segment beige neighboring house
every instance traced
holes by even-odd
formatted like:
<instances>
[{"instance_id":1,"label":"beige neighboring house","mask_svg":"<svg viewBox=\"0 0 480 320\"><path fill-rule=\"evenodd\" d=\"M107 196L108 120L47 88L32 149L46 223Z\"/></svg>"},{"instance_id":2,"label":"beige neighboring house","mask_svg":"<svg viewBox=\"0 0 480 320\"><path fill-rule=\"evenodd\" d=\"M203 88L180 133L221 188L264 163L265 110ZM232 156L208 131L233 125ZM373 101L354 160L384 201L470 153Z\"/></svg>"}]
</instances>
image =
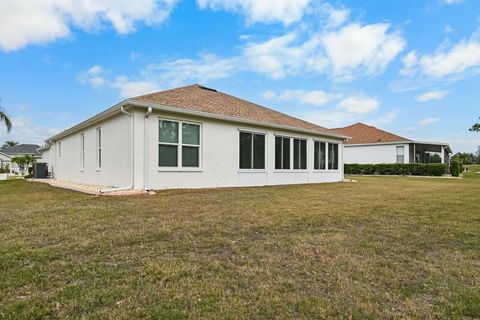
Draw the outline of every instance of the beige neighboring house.
<instances>
[{"instance_id":1,"label":"beige neighboring house","mask_svg":"<svg viewBox=\"0 0 480 320\"><path fill-rule=\"evenodd\" d=\"M329 182L343 181L343 143L348 137L340 133L201 85L191 85L183 87L130 98L48 139L46 147L42 148L44 162L48 163L49 171L54 179L124 189L203 188L207 187L248 186Z\"/></svg>"},{"instance_id":2,"label":"beige neighboring house","mask_svg":"<svg viewBox=\"0 0 480 320\"><path fill-rule=\"evenodd\" d=\"M19 144L15 146L4 146L0 147L0 167L4 168L8 165L11 174L20 174L20 169L16 163L12 162L12 159L19 156L29 155L33 157L38 160L41 159L41 153L39 152L40 146L35 144Z\"/></svg>"}]
</instances>

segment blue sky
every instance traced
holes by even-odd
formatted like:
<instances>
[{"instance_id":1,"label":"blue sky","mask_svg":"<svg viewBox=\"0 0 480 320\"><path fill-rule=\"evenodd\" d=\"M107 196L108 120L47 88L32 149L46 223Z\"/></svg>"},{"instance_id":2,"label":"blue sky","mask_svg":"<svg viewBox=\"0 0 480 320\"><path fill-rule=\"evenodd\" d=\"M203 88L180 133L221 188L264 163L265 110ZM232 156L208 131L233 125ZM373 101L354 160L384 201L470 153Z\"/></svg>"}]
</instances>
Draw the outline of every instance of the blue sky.
<instances>
[{"instance_id":1,"label":"blue sky","mask_svg":"<svg viewBox=\"0 0 480 320\"><path fill-rule=\"evenodd\" d=\"M23 1L5 0L0 3L0 92L1 104L13 118L14 128L10 134L0 128L0 139L36 143L131 96L193 83L200 83L328 127L338 127L361 121L412 139L449 142L455 151L474 152L480 143L480 135L467 131L480 115L480 3L476 0L375 1L265 0L153 0L81 1L67 0Z\"/></svg>"}]
</instances>

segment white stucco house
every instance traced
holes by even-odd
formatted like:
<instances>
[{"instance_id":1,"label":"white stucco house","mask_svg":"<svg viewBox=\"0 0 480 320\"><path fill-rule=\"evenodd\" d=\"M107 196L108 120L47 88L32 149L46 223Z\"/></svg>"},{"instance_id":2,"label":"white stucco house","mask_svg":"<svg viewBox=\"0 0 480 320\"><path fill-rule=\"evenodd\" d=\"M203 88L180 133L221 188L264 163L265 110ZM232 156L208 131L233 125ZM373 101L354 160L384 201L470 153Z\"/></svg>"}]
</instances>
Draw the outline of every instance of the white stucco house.
<instances>
[{"instance_id":1,"label":"white stucco house","mask_svg":"<svg viewBox=\"0 0 480 320\"><path fill-rule=\"evenodd\" d=\"M9 167L10 174L20 174L20 169L18 165L11 160L16 157L28 155L33 157L37 161L41 159L41 154L39 150L40 146L35 144L18 144L14 146L3 145L5 146L0 147L0 167L3 168Z\"/></svg>"},{"instance_id":2,"label":"white stucco house","mask_svg":"<svg viewBox=\"0 0 480 320\"><path fill-rule=\"evenodd\" d=\"M352 137L344 144L344 163L349 164L360 164L419 163L428 163L433 154L438 154L441 159L441 163L449 163L450 156L452 152L448 144L440 142L435 142L417 141L399 136L362 123L357 123L346 127L333 129L350 137Z\"/></svg>"},{"instance_id":3,"label":"white stucco house","mask_svg":"<svg viewBox=\"0 0 480 320\"><path fill-rule=\"evenodd\" d=\"M343 177L343 144L347 136L329 129L316 125L200 85L192 85L128 99L46 140L48 146L43 149L43 161L48 163L53 178L81 183L106 186L121 189L147 189L221 187L228 186L254 186L342 181Z\"/></svg>"}]
</instances>

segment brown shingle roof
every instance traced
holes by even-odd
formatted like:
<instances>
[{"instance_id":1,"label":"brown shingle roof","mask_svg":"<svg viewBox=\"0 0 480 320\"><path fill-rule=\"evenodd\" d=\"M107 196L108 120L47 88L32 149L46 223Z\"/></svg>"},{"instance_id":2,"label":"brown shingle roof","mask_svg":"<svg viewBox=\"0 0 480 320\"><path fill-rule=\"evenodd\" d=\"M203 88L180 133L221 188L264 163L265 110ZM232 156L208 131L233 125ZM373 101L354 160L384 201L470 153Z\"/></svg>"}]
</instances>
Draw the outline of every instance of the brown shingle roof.
<instances>
[{"instance_id":1,"label":"brown shingle roof","mask_svg":"<svg viewBox=\"0 0 480 320\"><path fill-rule=\"evenodd\" d=\"M380 143L391 142L410 141L410 139L405 138L362 123L357 123L346 127L333 129L338 132L342 133L351 137L351 140L347 141L346 144L357 144Z\"/></svg>"},{"instance_id":2,"label":"brown shingle roof","mask_svg":"<svg viewBox=\"0 0 480 320\"><path fill-rule=\"evenodd\" d=\"M164 105L184 109L203 112L230 117L292 127L297 128L310 130L329 135L340 135L342 134L320 126L250 102L218 91L196 84L189 86L153 93L132 98L133 100Z\"/></svg>"}]
</instances>

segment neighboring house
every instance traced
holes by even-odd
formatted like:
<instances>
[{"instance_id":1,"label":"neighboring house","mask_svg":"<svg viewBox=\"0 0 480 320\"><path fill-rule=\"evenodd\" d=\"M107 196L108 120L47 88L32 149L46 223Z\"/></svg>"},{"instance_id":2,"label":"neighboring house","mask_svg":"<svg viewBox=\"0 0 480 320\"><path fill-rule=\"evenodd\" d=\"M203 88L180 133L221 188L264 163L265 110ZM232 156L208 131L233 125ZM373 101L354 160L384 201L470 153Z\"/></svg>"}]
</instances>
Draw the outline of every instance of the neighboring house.
<instances>
[{"instance_id":1,"label":"neighboring house","mask_svg":"<svg viewBox=\"0 0 480 320\"><path fill-rule=\"evenodd\" d=\"M449 163L450 155L452 152L448 144L435 142L416 141L396 135L362 123L357 123L346 127L333 129L352 138L344 144L344 162L348 164L358 163L359 164L401 163L428 163L432 155L436 153L440 156L442 163Z\"/></svg>"},{"instance_id":2,"label":"neighboring house","mask_svg":"<svg viewBox=\"0 0 480 320\"><path fill-rule=\"evenodd\" d=\"M231 186L252 186L343 181L342 149L347 136L319 126L200 85L192 85L128 99L48 139L43 160L49 163L55 179L127 189L197 188Z\"/></svg>"},{"instance_id":3,"label":"neighboring house","mask_svg":"<svg viewBox=\"0 0 480 320\"><path fill-rule=\"evenodd\" d=\"M19 144L15 146L7 146L7 145L0 147L0 165L3 169L7 164L10 169L10 173L16 174L20 174L20 169L16 163L12 163L12 159L19 156L29 155L33 157L38 160L41 159L41 154L39 151L40 146L35 144Z\"/></svg>"}]
</instances>

